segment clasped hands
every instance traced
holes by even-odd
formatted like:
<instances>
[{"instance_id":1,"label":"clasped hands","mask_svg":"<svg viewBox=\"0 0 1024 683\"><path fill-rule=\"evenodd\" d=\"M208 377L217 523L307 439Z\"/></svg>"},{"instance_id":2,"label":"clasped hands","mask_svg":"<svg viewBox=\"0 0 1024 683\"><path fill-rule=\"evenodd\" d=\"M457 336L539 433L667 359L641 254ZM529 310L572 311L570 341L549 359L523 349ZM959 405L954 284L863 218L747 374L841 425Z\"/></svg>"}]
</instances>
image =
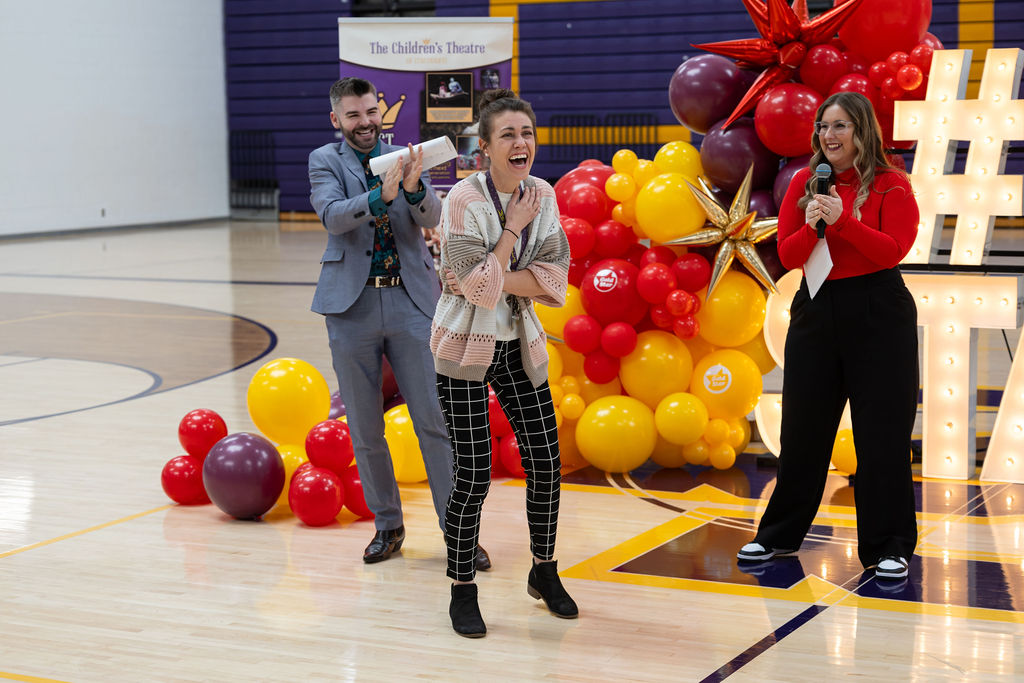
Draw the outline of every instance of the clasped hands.
<instances>
[{"instance_id":1,"label":"clasped hands","mask_svg":"<svg viewBox=\"0 0 1024 683\"><path fill-rule=\"evenodd\" d=\"M399 185L409 194L413 194L420 190L420 175L422 174L423 162L422 146L414 148L410 142L408 146L410 157L405 163L400 159L393 164L386 172L382 181L381 192L381 198L386 204L390 204L398 195Z\"/></svg>"},{"instance_id":2,"label":"clasped hands","mask_svg":"<svg viewBox=\"0 0 1024 683\"><path fill-rule=\"evenodd\" d=\"M812 227L816 226L819 219L823 220L828 225L833 225L841 216L843 207L842 202L833 184L828 195L820 194L813 195L813 199L808 203L805 209L805 222Z\"/></svg>"}]
</instances>

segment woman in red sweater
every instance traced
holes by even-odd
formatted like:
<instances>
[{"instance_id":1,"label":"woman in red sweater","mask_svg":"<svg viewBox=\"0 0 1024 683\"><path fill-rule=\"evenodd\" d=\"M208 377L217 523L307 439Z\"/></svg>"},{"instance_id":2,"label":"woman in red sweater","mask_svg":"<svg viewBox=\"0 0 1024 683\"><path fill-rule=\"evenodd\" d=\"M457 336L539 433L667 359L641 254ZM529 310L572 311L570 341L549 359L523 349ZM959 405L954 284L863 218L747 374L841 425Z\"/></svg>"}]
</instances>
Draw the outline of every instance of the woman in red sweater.
<instances>
[{"instance_id":1,"label":"woman in red sweater","mask_svg":"<svg viewBox=\"0 0 1024 683\"><path fill-rule=\"evenodd\" d=\"M897 266L910 249L918 229L919 211L907 177L887 162L880 129L869 100L858 93L841 92L828 97L817 111L810 164L794 176L779 212L778 251L782 264L789 269L803 267L818 241L816 226L820 218L826 224L824 237L834 266L812 299L805 278L792 303L790 327L786 338L779 468L775 487L755 536L737 555L741 562L761 561L798 550L815 516L823 494L834 440L845 403L850 402L858 464L855 483L859 560L880 579L905 578L918 538L910 457L912 431L917 408L918 386L917 311ZM828 194L816 194L814 170L824 162L832 166Z\"/></svg>"}]
</instances>

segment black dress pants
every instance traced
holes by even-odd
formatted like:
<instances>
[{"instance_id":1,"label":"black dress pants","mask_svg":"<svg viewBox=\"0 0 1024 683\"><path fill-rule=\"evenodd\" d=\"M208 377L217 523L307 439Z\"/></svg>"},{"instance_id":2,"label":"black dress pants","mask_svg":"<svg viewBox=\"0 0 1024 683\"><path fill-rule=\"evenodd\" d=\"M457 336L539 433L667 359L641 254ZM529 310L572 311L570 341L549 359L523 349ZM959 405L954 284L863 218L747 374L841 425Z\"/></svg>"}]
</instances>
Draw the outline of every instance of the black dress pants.
<instances>
[{"instance_id":1,"label":"black dress pants","mask_svg":"<svg viewBox=\"0 0 1024 683\"><path fill-rule=\"evenodd\" d=\"M791 321L785 347L780 458L776 486L761 519L755 541L769 548L799 549L817 511L824 491L835 436L846 401L850 400L857 465L854 487L857 518L859 560L868 568L888 554L910 558L918 540L911 466L911 439L917 406L919 380L916 305L897 268L861 276L826 281L812 300L804 280L791 306Z\"/></svg>"}]
</instances>

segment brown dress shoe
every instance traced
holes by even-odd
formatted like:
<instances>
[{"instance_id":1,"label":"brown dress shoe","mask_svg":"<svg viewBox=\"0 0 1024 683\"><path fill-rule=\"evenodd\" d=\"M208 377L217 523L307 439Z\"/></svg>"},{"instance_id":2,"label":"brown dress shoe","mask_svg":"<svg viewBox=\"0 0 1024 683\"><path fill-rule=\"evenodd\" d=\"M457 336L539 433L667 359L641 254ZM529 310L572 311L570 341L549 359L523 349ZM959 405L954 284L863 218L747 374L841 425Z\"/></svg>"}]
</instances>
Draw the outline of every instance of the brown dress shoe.
<instances>
[{"instance_id":1,"label":"brown dress shoe","mask_svg":"<svg viewBox=\"0 0 1024 683\"><path fill-rule=\"evenodd\" d=\"M394 553L399 551L404 541L405 535L404 525L396 529L392 530L378 530L370 543L365 549L363 558L365 563L376 563L387 559Z\"/></svg>"},{"instance_id":2,"label":"brown dress shoe","mask_svg":"<svg viewBox=\"0 0 1024 683\"><path fill-rule=\"evenodd\" d=\"M488 553L479 545L477 545L476 552L474 559L474 563L476 571L486 571L490 570L492 566Z\"/></svg>"}]
</instances>

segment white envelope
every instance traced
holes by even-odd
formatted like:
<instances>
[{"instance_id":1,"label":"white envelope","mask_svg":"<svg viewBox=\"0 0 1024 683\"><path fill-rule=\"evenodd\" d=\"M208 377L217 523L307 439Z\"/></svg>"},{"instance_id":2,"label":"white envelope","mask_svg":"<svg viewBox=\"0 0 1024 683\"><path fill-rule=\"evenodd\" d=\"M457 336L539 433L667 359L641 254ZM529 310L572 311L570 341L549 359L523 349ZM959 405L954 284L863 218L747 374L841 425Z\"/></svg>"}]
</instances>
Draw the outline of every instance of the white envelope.
<instances>
[{"instance_id":1,"label":"white envelope","mask_svg":"<svg viewBox=\"0 0 1024 683\"><path fill-rule=\"evenodd\" d=\"M422 146L423 162L423 171L455 158L456 151L450 139L446 135L413 146L418 148ZM400 158L405 163L409 158L409 148L405 147L400 150L394 151L371 159L369 163L370 170L374 175L381 176Z\"/></svg>"},{"instance_id":2,"label":"white envelope","mask_svg":"<svg viewBox=\"0 0 1024 683\"><path fill-rule=\"evenodd\" d=\"M833 264L827 244L826 239L819 239L803 267L805 278L807 282L809 295L813 299L830 272Z\"/></svg>"}]
</instances>

